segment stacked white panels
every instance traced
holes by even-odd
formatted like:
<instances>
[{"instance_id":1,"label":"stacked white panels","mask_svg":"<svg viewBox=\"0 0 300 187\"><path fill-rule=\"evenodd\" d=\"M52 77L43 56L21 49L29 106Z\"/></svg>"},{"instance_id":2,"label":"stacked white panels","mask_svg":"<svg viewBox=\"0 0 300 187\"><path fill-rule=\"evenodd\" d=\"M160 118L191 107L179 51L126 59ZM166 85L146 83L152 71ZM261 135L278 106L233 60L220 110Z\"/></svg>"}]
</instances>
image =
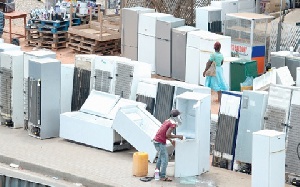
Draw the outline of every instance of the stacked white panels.
<instances>
[{"instance_id":1,"label":"stacked white panels","mask_svg":"<svg viewBox=\"0 0 300 187\"><path fill-rule=\"evenodd\" d=\"M261 76L254 78L253 83L253 90L267 90L271 84L276 84L276 78L277 74L276 73L276 69L272 69L271 71L266 72L266 73L261 75Z\"/></svg>"},{"instance_id":2,"label":"stacked white panels","mask_svg":"<svg viewBox=\"0 0 300 187\"><path fill-rule=\"evenodd\" d=\"M267 187L280 187L285 186L285 133L272 130L262 130L257 132L253 133L252 168L252 187L256 187L260 186Z\"/></svg>"},{"instance_id":3,"label":"stacked white panels","mask_svg":"<svg viewBox=\"0 0 300 187\"><path fill-rule=\"evenodd\" d=\"M287 66L283 66L285 67L281 67L276 70L277 77L276 79L276 83L282 85L287 86L291 86L295 84L295 81L294 81L292 76Z\"/></svg>"},{"instance_id":4,"label":"stacked white panels","mask_svg":"<svg viewBox=\"0 0 300 187\"><path fill-rule=\"evenodd\" d=\"M211 54L215 53L214 46L215 42L217 41L221 43L221 52L225 58L231 56L231 37L220 35L206 31L192 31L188 33L187 40L187 49L186 55L187 53L186 64L186 79L185 81L189 83L205 85L205 79L202 75L205 69L207 61L209 60ZM224 75L228 80L225 81L229 83L229 68L225 68L224 69ZM229 67L229 63L228 66Z\"/></svg>"},{"instance_id":5,"label":"stacked white panels","mask_svg":"<svg viewBox=\"0 0 300 187\"><path fill-rule=\"evenodd\" d=\"M129 148L129 144L124 143L122 138L112 127L113 119L115 119L116 113L120 107L127 106L137 106L144 107L143 104L121 98L115 95L97 91L92 90L89 96L79 111L75 112L68 112L60 115L60 137L96 147L107 150L112 152L118 149L118 145L120 149Z\"/></svg>"},{"instance_id":6,"label":"stacked white panels","mask_svg":"<svg viewBox=\"0 0 300 187\"><path fill-rule=\"evenodd\" d=\"M205 6L207 7L200 7L196 8L196 28L198 28L202 30L214 32L215 31L212 31L210 27L213 22L219 22L220 24L219 32L221 32L221 13L222 9L220 8L209 6Z\"/></svg>"},{"instance_id":7,"label":"stacked white panels","mask_svg":"<svg viewBox=\"0 0 300 187\"><path fill-rule=\"evenodd\" d=\"M74 68L74 64L61 64L61 113L70 112L71 112L71 105L73 89L73 84Z\"/></svg>"},{"instance_id":8,"label":"stacked white panels","mask_svg":"<svg viewBox=\"0 0 300 187\"><path fill-rule=\"evenodd\" d=\"M147 13L143 14L140 14L139 18L138 33L138 61L145 62L151 65L152 69L152 73L155 73L155 68L156 70L155 63L155 57L156 59L155 49L156 27L156 23L158 18L168 17L172 17L173 16L169 14L159 13Z\"/></svg>"},{"instance_id":9,"label":"stacked white panels","mask_svg":"<svg viewBox=\"0 0 300 187\"><path fill-rule=\"evenodd\" d=\"M296 81L296 86L298 86L299 88L300 84L300 67L297 68Z\"/></svg>"},{"instance_id":10,"label":"stacked white panels","mask_svg":"<svg viewBox=\"0 0 300 187\"><path fill-rule=\"evenodd\" d=\"M187 34L188 32L198 30L197 28L190 26L184 26L180 27L174 28L172 30L172 60L171 64L172 70L171 69L172 74L172 78L179 79L177 80L185 81L186 65L186 56L187 38Z\"/></svg>"},{"instance_id":11,"label":"stacked white panels","mask_svg":"<svg viewBox=\"0 0 300 187\"><path fill-rule=\"evenodd\" d=\"M260 91L254 91L244 90L242 97L239 121L235 152L235 160L246 163L252 163L252 137L254 132L264 129L264 115L267 103L268 92Z\"/></svg>"},{"instance_id":12,"label":"stacked white panels","mask_svg":"<svg viewBox=\"0 0 300 187\"><path fill-rule=\"evenodd\" d=\"M226 14L233 13L238 13L238 2L239 4L238 0L228 0L224 1L211 1L211 6L213 7L217 7L222 9L221 17L222 25L222 30L224 34L224 28L225 30L224 23L225 19L226 21Z\"/></svg>"},{"instance_id":13,"label":"stacked white panels","mask_svg":"<svg viewBox=\"0 0 300 187\"><path fill-rule=\"evenodd\" d=\"M204 94L192 92L186 92L177 96L176 110L177 109L181 111L182 123L176 130L176 134L185 136L187 140L179 141L181 140L176 141L175 152L176 152L175 163L175 177L183 177L199 175L205 172L209 171L210 159L210 119L211 97L209 94Z\"/></svg>"},{"instance_id":14,"label":"stacked white panels","mask_svg":"<svg viewBox=\"0 0 300 187\"><path fill-rule=\"evenodd\" d=\"M33 59L29 60L29 64L28 97L28 129L29 135L42 139L54 137L59 137L59 118L61 110L60 97L61 99L61 82L60 78L61 74L61 64L58 60L50 58L44 58L42 59Z\"/></svg>"},{"instance_id":15,"label":"stacked white panels","mask_svg":"<svg viewBox=\"0 0 300 187\"><path fill-rule=\"evenodd\" d=\"M122 56L129 58L133 60L138 60L138 33L139 15L145 13L154 13L155 11L156 10L147 8L139 7L132 7L130 8L123 8L121 12L122 26L121 50Z\"/></svg>"},{"instance_id":16,"label":"stacked white panels","mask_svg":"<svg viewBox=\"0 0 300 187\"><path fill-rule=\"evenodd\" d=\"M13 124L12 128L18 128L23 127L24 123L23 87L23 56L24 56L22 51L7 51L1 53L0 64L0 80L1 84L0 95L1 115L3 119L10 121L11 120Z\"/></svg>"},{"instance_id":17,"label":"stacked white panels","mask_svg":"<svg viewBox=\"0 0 300 187\"><path fill-rule=\"evenodd\" d=\"M12 44L4 43L0 43L0 52L9 51L19 51L22 49L20 48L22 47L18 46Z\"/></svg>"},{"instance_id":18,"label":"stacked white panels","mask_svg":"<svg viewBox=\"0 0 300 187\"><path fill-rule=\"evenodd\" d=\"M28 116L28 86L29 68L29 60L34 59L51 58L55 59L56 57L56 53L53 52L48 50L38 50L36 51L24 52L24 91L24 112L25 126L27 126Z\"/></svg>"},{"instance_id":19,"label":"stacked white panels","mask_svg":"<svg viewBox=\"0 0 300 187\"><path fill-rule=\"evenodd\" d=\"M171 77L172 71L171 73L172 67L171 68L172 57L172 50L171 52L172 46L172 28L174 28L185 25L185 20L183 19L172 17L161 17L163 18L158 18L157 22L156 31L155 51L156 57L155 56L156 70L156 74L163 76Z\"/></svg>"}]
</instances>

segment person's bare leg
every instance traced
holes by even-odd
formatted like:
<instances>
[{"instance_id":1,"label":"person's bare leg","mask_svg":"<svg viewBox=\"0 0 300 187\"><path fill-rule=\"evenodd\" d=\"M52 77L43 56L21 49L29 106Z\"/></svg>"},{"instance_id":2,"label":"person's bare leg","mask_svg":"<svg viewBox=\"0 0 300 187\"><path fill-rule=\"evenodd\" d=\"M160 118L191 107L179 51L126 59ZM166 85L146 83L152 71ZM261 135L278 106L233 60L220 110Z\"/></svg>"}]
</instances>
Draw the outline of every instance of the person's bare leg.
<instances>
[{"instance_id":1,"label":"person's bare leg","mask_svg":"<svg viewBox=\"0 0 300 187\"><path fill-rule=\"evenodd\" d=\"M221 91L216 92L218 93L218 101L220 104L221 100Z\"/></svg>"}]
</instances>

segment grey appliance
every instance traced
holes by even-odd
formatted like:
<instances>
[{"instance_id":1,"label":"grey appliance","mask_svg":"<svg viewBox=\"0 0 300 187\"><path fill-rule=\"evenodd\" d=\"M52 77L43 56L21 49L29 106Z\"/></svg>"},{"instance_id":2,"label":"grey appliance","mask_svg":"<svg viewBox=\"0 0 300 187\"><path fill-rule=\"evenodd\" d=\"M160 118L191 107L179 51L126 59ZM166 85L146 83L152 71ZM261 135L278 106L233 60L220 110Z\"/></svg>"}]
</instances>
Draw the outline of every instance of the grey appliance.
<instances>
[{"instance_id":1,"label":"grey appliance","mask_svg":"<svg viewBox=\"0 0 300 187\"><path fill-rule=\"evenodd\" d=\"M42 139L50 138L59 136L60 118L61 107L60 103L61 93L61 64L58 60L51 58L44 58L40 59L30 59L28 65L29 65L28 84L28 131L29 135L37 138Z\"/></svg>"},{"instance_id":2,"label":"grey appliance","mask_svg":"<svg viewBox=\"0 0 300 187\"><path fill-rule=\"evenodd\" d=\"M139 7L132 7L130 8L123 8L121 12L122 25L122 29L121 34L122 32L121 43L121 52L122 56L126 57L133 60L138 60L138 32L139 14L146 13L152 13L156 11L154 9Z\"/></svg>"},{"instance_id":3,"label":"grey appliance","mask_svg":"<svg viewBox=\"0 0 300 187\"><path fill-rule=\"evenodd\" d=\"M172 28L181 27L179 26L184 26L186 20L182 19L173 17L161 17L157 19L156 25L156 29L155 34L156 32L155 46L156 54L155 58L156 64L156 73L162 76L172 77L171 76L171 61L172 53L171 49L172 49L171 43L172 35L171 37L172 32Z\"/></svg>"},{"instance_id":4,"label":"grey appliance","mask_svg":"<svg viewBox=\"0 0 300 187\"><path fill-rule=\"evenodd\" d=\"M189 31L193 31L198 30L197 28L190 26L180 26L182 27L172 28L172 47L171 52L172 50L171 70L171 77L178 80L183 81L185 81L186 63L186 52L187 38L187 34Z\"/></svg>"},{"instance_id":5,"label":"grey appliance","mask_svg":"<svg viewBox=\"0 0 300 187\"><path fill-rule=\"evenodd\" d=\"M264 114L266 109L268 94L268 92L264 91L256 91L244 90L242 97L240 113L240 117L238 127L238 131L236 143L235 154L235 160L237 160L246 163L252 163L252 134L257 131L262 130L264 126Z\"/></svg>"},{"instance_id":6,"label":"grey appliance","mask_svg":"<svg viewBox=\"0 0 300 187\"><path fill-rule=\"evenodd\" d=\"M296 76L297 72L297 67L300 67L300 55L298 54L299 55L287 56L286 59L286 65L288 68L292 76L294 81L296 81L297 77L296 78L297 74Z\"/></svg>"}]
</instances>

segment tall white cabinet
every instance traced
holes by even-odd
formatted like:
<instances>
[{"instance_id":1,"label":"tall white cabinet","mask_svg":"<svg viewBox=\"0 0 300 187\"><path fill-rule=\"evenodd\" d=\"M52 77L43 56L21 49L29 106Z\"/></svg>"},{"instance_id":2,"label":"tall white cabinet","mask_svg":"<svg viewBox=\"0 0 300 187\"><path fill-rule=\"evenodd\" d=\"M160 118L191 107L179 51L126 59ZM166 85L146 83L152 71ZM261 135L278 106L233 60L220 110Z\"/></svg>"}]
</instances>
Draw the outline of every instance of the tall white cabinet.
<instances>
[{"instance_id":1,"label":"tall white cabinet","mask_svg":"<svg viewBox=\"0 0 300 187\"><path fill-rule=\"evenodd\" d=\"M283 187L285 184L285 133L272 130L262 130L254 133L253 132L252 163L252 187L260 187L258 186L267 187Z\"/></svg>"},{"instance_id":2,"label":"tall white cabinet","mask_svg":"<svg viewBox=\"0 0 300 187\"><path fill-rule=\"evenodd\" d=\"M1 116L3 119L3 123L14 128L19 128L23 127L24 123L24 119L23 114L24 113L23 106L23 51L7 51L1 53L0 58L1 63L0 64L0 81L1 85L0 94L0 104Z\"/></svg>"},{"instance_id":3,"label":"tall white cabinet","mask_svg":"<svg viewBox=\"0 0 300 187\"><path fill-rule=\"evenodd\" d=\"M210 119L211 97L209 94L204 94L192 92L186 92L176 97L176 109L181 110L182 123L176 130L176 134L183 135L187 139L176 141L175 152L176 152L175 161L175 177L183 177L199 175L205 172L209 171L210 159Z\"/></svg>"}]
</instances>

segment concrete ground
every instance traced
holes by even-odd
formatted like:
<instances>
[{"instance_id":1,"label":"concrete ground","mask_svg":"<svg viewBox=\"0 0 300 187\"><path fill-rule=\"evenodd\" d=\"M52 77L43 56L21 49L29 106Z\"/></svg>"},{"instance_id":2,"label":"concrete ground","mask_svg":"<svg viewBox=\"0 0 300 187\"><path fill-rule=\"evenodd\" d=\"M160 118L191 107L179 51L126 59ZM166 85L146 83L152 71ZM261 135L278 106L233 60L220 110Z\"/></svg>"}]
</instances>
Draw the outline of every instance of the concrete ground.
<instances>
[{"instance_id":1,"label":"concrete ground","mask_svg":"<svg viewBox=\"0 0 300 187\"><path fill-rule=\"evenodd\" d=\"M197 177L183 178L179 178L169 183L167 182L153 181L145 183L140 181L138 177L132 176L132 154L136 151L135 149L113 153L64 140L60 138L41 140L28 136L27 132L22 129L11 129L7 127L0 126L0 163L0 173L4 174L28 179L39 182L44 182L53 186L80 186L81 183L84 186L156 186L193 186L208 187L212 186L225 187L251 187L251 176L246 174L231 171L215 167L211 167L209 172ZM57 58L63 63L74 63L74 59L75 53L69 49L57 50ZM27 11L34 7L43 7L37 0L17 0L17 9ZM24 28L21 21L15 21L13 30L18 33L22 33ZM212 113L217 114L219 106L214 100L217 98L215 93L212 93ZM170 177L174 174L174 162L170 162L167 173ZM148 163L148 174L150 176L154 173L155 164ZM24 46L24 39L21 39L21 46L24 51L29 51L34 48ZM19 168L11 168L7 166L12 163L19 165ZM8 33L3 35L5 42L8 42Z\"/></svg>"}]
</instances>

